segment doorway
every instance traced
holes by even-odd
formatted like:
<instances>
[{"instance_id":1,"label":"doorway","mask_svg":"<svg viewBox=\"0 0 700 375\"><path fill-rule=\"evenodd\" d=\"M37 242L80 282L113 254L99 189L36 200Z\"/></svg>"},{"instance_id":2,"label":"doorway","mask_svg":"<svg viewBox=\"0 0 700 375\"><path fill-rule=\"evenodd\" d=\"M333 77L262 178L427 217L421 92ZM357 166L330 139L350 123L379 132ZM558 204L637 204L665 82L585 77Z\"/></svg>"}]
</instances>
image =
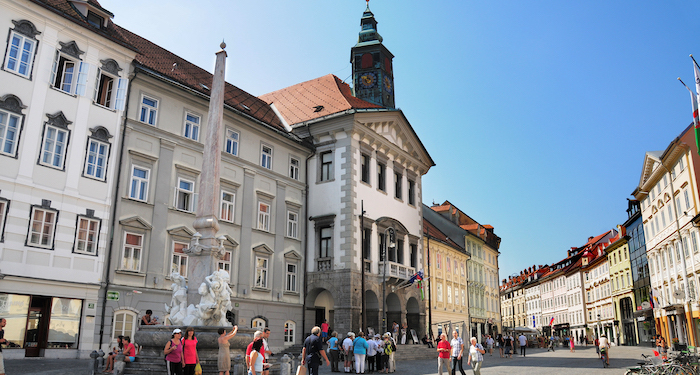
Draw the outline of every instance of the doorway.
<instances>
[{"instance_id":1,"label":"doorway","mask_svg":"<svg viewBox=\"0 0 700 375\"><path fill-rule=\"evenodd\" d=\"M31 300L27 318L25 338L25 357L43 357L47 344L48 338L49 316L51 297L31 296Z\"/></svg>"}]
</instances>

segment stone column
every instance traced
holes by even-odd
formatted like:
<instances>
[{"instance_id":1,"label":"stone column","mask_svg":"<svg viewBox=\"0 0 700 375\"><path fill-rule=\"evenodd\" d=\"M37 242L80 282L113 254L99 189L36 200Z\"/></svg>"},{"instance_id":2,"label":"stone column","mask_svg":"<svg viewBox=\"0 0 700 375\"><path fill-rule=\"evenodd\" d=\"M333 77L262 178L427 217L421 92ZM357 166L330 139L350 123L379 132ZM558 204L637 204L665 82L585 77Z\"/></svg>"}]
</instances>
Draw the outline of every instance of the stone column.
<instances>
[{"instance_id":1,"label":"stone column","mask_svg":"<svg viewBox=\"0 0 700 375\"><path fill-rule=\"evenodd\" d=\"M220 191L220 171L221 149L220 134L223 121L223 109L225 82L225 61L227 56L223 42L220 51L216 53L216 61L211 93L202 166L202 171L200 176L199 199L193 226L197 232L193 237L190 248L186 249L188 256L188 289L187 300L188 304L198 304L200 300L198 289L205 277L210 275L218 269L217 262L225 254L221 239L216 238L219 228L217 213Z\"/></svg>"}]
</instances>

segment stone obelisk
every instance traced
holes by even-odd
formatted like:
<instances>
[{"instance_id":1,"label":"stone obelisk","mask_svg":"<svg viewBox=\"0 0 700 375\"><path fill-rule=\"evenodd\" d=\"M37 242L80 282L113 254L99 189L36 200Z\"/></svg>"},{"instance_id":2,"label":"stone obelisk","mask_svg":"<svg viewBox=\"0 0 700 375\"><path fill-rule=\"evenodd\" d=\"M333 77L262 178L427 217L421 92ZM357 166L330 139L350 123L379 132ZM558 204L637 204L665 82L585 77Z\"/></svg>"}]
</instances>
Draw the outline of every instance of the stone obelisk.
<instances>
[{"instance_id":1,"label":"stone obelisk","mask_svg":"<svg viewBox=\"0 0 700 375\"><path fill-rule=\"evenodd\" d=\"M197 232L193 237L190 246L186 251L189 255L188 262L188 283L187 304L197 305L200 301L198 290L204 279L218 269L218 261L224 256L223 239L216 238L219 227L217 213L220 191L220 174L221 146L220 137L223 120L223 109L225 85L225 65L227 54L225 50L226 45L222 42L220 46L221 50L216 53L216 61L212 84L200 181L199 199L196 211L196 216L193 226Z\"/></svg>"}]
</instances>

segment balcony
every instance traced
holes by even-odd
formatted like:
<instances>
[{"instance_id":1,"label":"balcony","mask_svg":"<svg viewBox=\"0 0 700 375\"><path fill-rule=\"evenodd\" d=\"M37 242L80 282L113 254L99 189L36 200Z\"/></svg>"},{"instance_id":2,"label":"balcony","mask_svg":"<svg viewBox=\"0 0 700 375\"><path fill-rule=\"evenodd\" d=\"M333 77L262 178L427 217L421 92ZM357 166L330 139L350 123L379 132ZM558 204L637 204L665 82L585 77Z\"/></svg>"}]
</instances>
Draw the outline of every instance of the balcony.
<instances>
[{"instance_id":1,"label":"balcony","mask_svg":"<svg viewBox=\"0 0 700 375\"><path fill-rule=\"evenodd\" d=\"M390 261L386 261L386 274L388 283L397 283L408 279L415 274L415 268L406 266L402 264L397 263ZM380 261L378 264L379 268L379 275L382 276L384 271L384 261Z\"/></svg>"},{"instance_id":2,"label":"balcony","mask_svg":"<svg viewBox=\"0 0 700 375\"><path fill-rule=\"evenodd\" d=\"M318 272L330 271L333 269L332 265L332 258L330 257L325 257L323 258L318 258L316 259L317 263L316 270Z\"/></svg>"}]
</instances>

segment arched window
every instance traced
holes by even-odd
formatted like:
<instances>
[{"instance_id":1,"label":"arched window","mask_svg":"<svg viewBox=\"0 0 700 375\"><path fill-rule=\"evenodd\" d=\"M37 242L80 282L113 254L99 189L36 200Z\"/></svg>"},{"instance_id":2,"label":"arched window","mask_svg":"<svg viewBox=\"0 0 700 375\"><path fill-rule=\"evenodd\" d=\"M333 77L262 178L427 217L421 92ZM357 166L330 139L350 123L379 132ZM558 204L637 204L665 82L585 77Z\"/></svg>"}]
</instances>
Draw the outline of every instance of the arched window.
<instances>
[{"instance_id":1,"label":"arched window","mask_svg":"<svg viewBox=\"0 0 700 375\"><path fill-rule=\"evenodd\" d=\"M286 321L284 325L284 345L291 344L289 345L294 344L295 340L295 323L292 321Z\"/></svg>"},{"instance_id":2,"label":"arched window","mask_svg":"<svg viewBox=\"0 0 700 375\"><path fill-rule=\"evenodd\" d=\"M135 331L136 325L137 314L130 310L119 310L115 312L114 317L112 339L115 340L119 336L129 336L133 339Z\"/></svg>"},{"instance_id":3,"label":"arched window","mask_svg":"<svg viewBox=\"0 0 700 375\"><path fill-rule=\"evenodd\" d=\"M257 317L252 320L252 328L254 329L263 330L265 327L266 329L266 320L260 317Z\"/></svg>"}]
</instances>

